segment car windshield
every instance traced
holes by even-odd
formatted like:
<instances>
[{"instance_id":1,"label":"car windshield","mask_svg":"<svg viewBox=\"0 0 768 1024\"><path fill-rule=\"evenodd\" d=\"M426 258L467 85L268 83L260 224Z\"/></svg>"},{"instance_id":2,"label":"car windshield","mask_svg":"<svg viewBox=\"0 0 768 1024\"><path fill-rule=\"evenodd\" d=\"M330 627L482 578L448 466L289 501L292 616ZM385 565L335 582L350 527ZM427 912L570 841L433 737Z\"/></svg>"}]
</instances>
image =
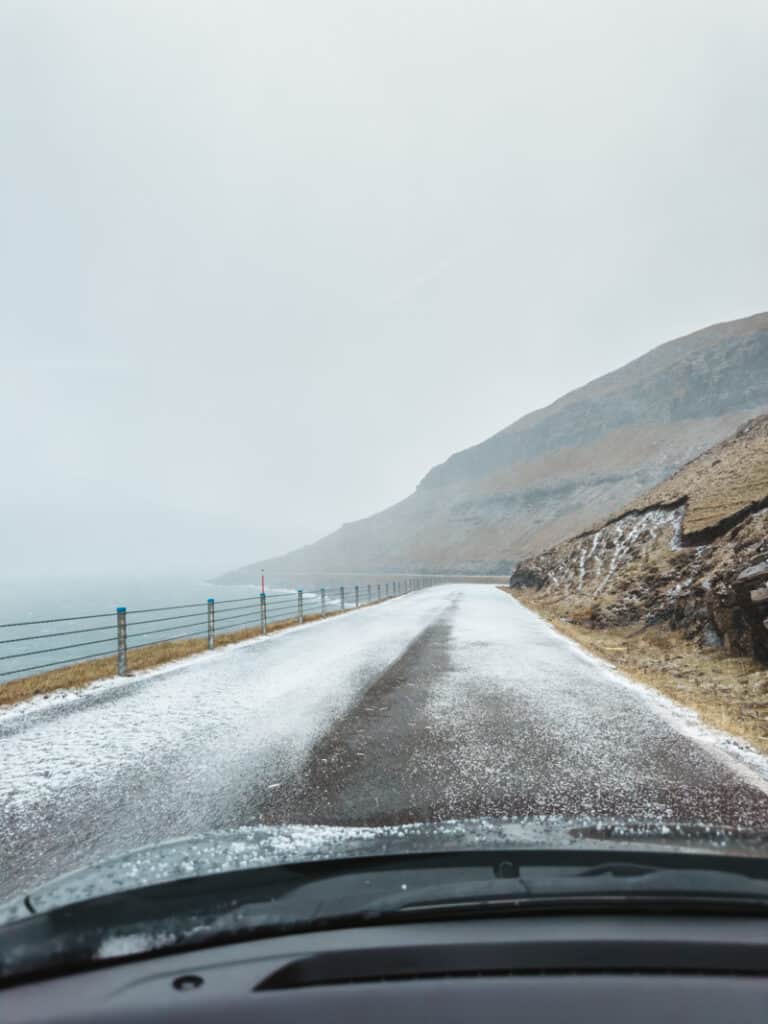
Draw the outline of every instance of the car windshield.
<instances>
[{"instance_id":1,"label":"car windshield","mask_svg":"<svg viewBox=\"0 0 768 1024\"><path fill-rule=\"evenodd\" d=\"M0 5L0 177L2 510L0 524L0 924L0 960L24 922L75 904L122 898L146 888L200 879L198 915L212 886L239 906L238 886L275 887L269 922L319 919L339 892L348 914L541 898L714 896L767 903L768 824L768 89L765 76L768 5L752 0L553 0L549 3L321 0L37 0ZM394 857L374 900L349 864ZM291 872L338 862L346 876L299 885ZM451 856L425 889L430 872L399 858Z\"/></svg>"}]
</instances>

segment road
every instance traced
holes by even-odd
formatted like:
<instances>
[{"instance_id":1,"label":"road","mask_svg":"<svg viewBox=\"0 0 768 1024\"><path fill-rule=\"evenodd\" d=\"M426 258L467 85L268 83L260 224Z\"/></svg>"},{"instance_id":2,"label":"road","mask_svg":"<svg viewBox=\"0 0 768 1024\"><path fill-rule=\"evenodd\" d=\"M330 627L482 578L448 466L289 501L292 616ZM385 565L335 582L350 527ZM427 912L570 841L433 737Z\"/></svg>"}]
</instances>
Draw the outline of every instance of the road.
<instances>
[{"instance_id":1,"label":"road","mask_svg":"<svg viewBox=\"0 0 768 1024\"><path fill-rule=\"evenodd\" d=\"M0 896L137 846L214 829L262 823L374 825L485 815L549 814L689 821L768 827L768 761L736 749L645 688L629 682L581 650L508 595L489 585L445 585L338 617L210 653L132 679L106 681L87 690L0 714Z\"/></svg>"}]
</instances>

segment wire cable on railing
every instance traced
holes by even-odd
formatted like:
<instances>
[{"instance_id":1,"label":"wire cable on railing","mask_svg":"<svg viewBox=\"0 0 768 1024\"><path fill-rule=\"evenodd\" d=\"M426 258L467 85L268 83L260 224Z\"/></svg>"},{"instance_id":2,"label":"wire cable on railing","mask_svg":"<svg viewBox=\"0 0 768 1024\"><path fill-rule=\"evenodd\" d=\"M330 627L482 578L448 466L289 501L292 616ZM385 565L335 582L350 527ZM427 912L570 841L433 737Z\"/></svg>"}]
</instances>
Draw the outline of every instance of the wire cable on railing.
<instances>
[{"instance_id":1,"label":"wire cable on railing","mask_svg":"<svg viewBox=\"0 0 768 1024\"><path fill-rule=\"evenodd\" d=\"M261 613L258 605L254 607L240 608L227 608L222 611L217 605L215 609L216 620L225 619L234 615L257 615Z\"/></svg>"},{"instance_id":2,"label":"wire cable on railing","mask_svg":"<svg viewBox=\"0 0 768 1024\"><path fill-rule=\"evenodd\" d=\"M20 627L44 624L52 624L61 622L91 620L101 618L114 618L114 613L100 613L100 614L73 616L40 620L29 620L25 621L0 624L0 629Z\"/></svg>"},{"instance_id":3,"label":"wire cable on railing","mask_svg":"<svg viewBox=\"0 0 768 1024\"><path fill-rule=\"evenodd\" d=\"M166 640L157 640L142 644L128 644L128 654L129 652L153 646L158 646L166 642L171 642L192 637L197 637L204 639L208 629L200 629L180 636L167 638Z\"/></svg>"},{"instance_id":4,"label":"wire cable on railing","mask_svg":"<svg viewBox=\"0 0 768 1024\"><path fill-rule=\"evenodd\" d=\"M23 679L22 673L33 673L43 669L78 663L83 664L109 657L114 657L115 651L110 652L106 652L102 655L95 655L90 658L78 658L66 659L40 665L26 666L20 669L10 671L0 672L0 676L18 676Z\"/></svg>"},{"instance_id":5,"label":"wire cable on railing","mask_svg":"<svg viewBox=\"0 0 768 1024\"><path fill-rule=\"evenodd\" d=\"M97 627L91 627L67 631L61 631L49 633L24 636L7 638L0 639L0 644L17 643L33 640L55 638L66 636L90 633L97 631L102 631L115 628L114 621L114 615L109 617L113 619L113 622Z\"/></svg>"},{"instance_id":6,"label":"wire cable on railing","mask_svg":"<svg viewBox=\"0 0 768 1024\"><path fill-rule=\"evenodd\" d=\"M230 632L233 630L239 630L249 628L251 625L256 626L260 621L258 615L253 618L243 618L240 620L224 623L216 623L216 633L223 633Z\"/></svg>"},{"instance_id":7,"label":"wire cable on railing","mask_svg":"<svg viewBox=\"0 0 768 1024\"><path fill-rule=\"evenodd\" d=\"M258 610L259 603L257 600L256 604L250 605L251 604L242 605L238 608L226 608L222 611L220 605L216 604L216 618L220 615L229 615L250 614L253 612Z\"/></svg>"},{"instance_id":8,"label":"wire cable on railing","mask_svg":"<svg viewBox=\"0 0 768 1024\"><path fill-rule=\"evenodd\" d=\"M169 634L178 629L186 629L192 626L203 625L207 626L207 619L202 619L192 623L186 623L177 627L167 627L156 630L144 630L134 633L130 632L130 625L129 623L128 640L132 636L142 637L160 634ZM178 637L168 635L167 639L175 639Z\"/></svg>"},{"instance_id":9,"label":"wire cable on railing","mask_svg":"<svg viewBox=\"0 0 768 1024\"><path fill-rule=\"evenodd\" d=\"M257 629L260 621L258 618L241 622L233 623L228 623L219 629L217 625L216 633L222 635L252 628Z\"/></svg>"},{"instance_id":10,"label":"wire cable on railing","mask_svg":"<svg viewBox=\"0 0 768 1024\"><path fill-rule=\"evenodd\" d=\"M104 638L104 639L73 644L64 645L32 651L26 651L15 654L0 656L0 661L7 660L18 659L24 657L35 656L48 653L52 653L64 650L68 650L100 644L115 643L111 638Z\"/></svg>"},{"instance_id":11,"label":"wire cable on railing","mask_svg":"<svg viewBox=\"0 0 768 1024\"><path fill-rule=\"evenodd\" d=\"M259 621L261 615L250 613L240 616L236 616L224 617L216 616L215 623L216 628L218 631L220 625L228 625L226 624L242 621Z\"/></svg>"},{"instance_id":12,"label":"wire cable on railing","mask_svg":"<svg viewBox=\"0 0 768 1024\"><path fill-rule=\"evenodd\" d=\"M257 597L246 600L239 601L237 602L239 606L258 606L261 598ZM233 602L219 601L218 600L214 602L217 609L224 606L226 611L232 610L237 612L238 608L230 608L229 605Z\"/></svg>"},{"instance_id":13,"label":"wire cable on railing","mask_svg":"<svg viewBox=\"0 0 768 1024\"><path fill-rule=\"evenodd\" d=\"M127 625L133 627L145 624L153 624L163 622L175 621L192 618L197 615L202 615L206 608L204 604L194 606L196 610L179 616L172 616L154 619L147 619L135 621L130 618L131 612L127 610Z\"/></svg>"},{"instance_id":14,"label":"wire cable on railing","mask_svg":"<svg viewBox=\"0 0 768 1024\"><path fill-rule=\"evenodd\" d=\"M138 609L127 608L127 611L132 614L146 614L156 612L174 610L181 610L193 608L200 608L201 605L205 607L205 601L199 601L199 602L180 605Z\"/></svg>"},{"instance_id":15,"label":"wire cable on railing","mask_svg":"<svg viewBox=\"0 0 768 1024\"><path fill-rule=\"evenodd\" d=\"M260 607L258 603L254 606L236 607L229 607L222 609L217 605L215 607L216 618L223 617L230 617L234 615L249 614L260 614Z\"/></svg>"}]
</instances>

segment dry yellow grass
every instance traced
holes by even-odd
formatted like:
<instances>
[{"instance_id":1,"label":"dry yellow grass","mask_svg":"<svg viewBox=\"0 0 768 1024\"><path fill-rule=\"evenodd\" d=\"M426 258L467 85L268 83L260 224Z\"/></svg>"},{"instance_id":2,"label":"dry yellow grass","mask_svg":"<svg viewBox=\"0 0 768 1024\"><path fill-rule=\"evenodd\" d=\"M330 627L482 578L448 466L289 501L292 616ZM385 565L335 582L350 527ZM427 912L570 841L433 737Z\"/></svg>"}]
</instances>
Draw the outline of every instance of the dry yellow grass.
<instances>
[{"instance_id":1,"label":"dry yellow grass","mask_svg":"<svg viewBox=\"0 0 768 1024\"><path fill-rule=\"evenodd\" d=\"M555 602L534 597L530 592L500 588L543 617L565 635L635 680L650 686L671 699L696 711L704 722L749 741L756 748L768 754L768 669L751 659L731 657L718 650L706 651L663 626L632 626L595 629L562 619Z\"/></svg>"},{"instance_id":2,"label":"dry yellow grass","mask_svg":"<svg viewBox=\"0 0 768 1024\"><path fill-rule=\"evenodd\" d=\"M687 498L687 503L684 520L684 533L693 534L713 527L749 506L762 501L768 496L768 415L751 421L729 438L704 453L634 503L634 507L668 503Z\"/></svg>"},{"instance_id":3,"label":"dry yellow grass","mask_svg":"<svg viewBox=\"0 0 768 1024\"><path fill-rule=\"evenodd\" d=\"M99 680L112 677L116 674L116 656L113 655L31 676L17 679L0 686L0 706L15 704L62 689L73 690L81 689ZM131 673L151 668L207 650L207 638L198 638L166 641L139 649L128 651L128 668ZM260 627L252 627L225 634L216 634L216 648L226 646L261 635ZM271 624L267 628L268 634L298 625L295 619ZM327 612L326 618L356 610L347 608L344 612L337 611ZM322 618L319 614L305 615L305 623Z\"/></svg>"}]
</instances>

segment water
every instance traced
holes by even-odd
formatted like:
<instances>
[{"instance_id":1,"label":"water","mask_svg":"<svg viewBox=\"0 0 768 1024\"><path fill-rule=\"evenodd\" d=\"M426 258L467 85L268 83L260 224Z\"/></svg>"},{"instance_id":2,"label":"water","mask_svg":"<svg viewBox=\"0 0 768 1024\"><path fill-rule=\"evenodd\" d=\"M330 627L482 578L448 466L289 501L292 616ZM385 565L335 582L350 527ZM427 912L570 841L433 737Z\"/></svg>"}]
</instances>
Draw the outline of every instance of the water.
<instances>
[{"instance_id":1,"label":"water","mask_svg":"<svg viewBox=\"0 0 768 1024\"><path fill-rule=\"evenodd\" d=\"M25 578L5 580L0 583L0 623L115 612L115 607L146 608L197 602L204 604L208 598L221 599L247 597L259 592L255 585L225 586L208 583L203 574L188 574L176 573L129 577L92 576L82 577Z\"/></svg>"},{"instance_id":2,"label":"water","mask_svg":"<svg viewBox=\"0 0 768 1024\"><path fill-rule=\"evenodd\" d=\"M116 649L116 606L127 607L129 647L192 635L203 636L207 631L207 599L213 597L216 603L218 629L222 632L259 623L259 587L255 585L217 585L207 582L202 575L169 574L164 576L56 578L4 580L0 586L0 685L13 679L52 667L54 662L68 663L113 654ZM295 615L296 595L271 590L268 594L269 621ZM164 612L153 611L160 608L170 608Z\"/></svg>"}]
</instances>

